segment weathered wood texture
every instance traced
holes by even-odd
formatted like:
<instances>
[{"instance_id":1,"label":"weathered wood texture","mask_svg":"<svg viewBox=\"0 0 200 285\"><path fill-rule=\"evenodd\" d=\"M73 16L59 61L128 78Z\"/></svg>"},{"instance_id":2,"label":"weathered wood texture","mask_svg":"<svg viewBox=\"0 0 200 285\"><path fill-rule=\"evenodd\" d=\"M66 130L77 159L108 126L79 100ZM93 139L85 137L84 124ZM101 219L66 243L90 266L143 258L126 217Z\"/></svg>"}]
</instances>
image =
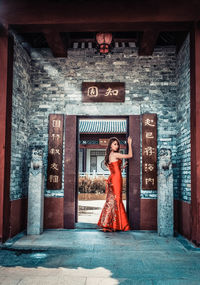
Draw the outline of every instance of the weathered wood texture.
<instances>
[{"instance_id":1,"label":"weathered wood texture","mask_svg":"<svg viewBox=\"0 0 200 285\"><path fill-rule=\"evenodd\" d=\"M121 82L83 82L82 85L82 102L124 102L125 100L125 83Z\"/></svg>"},{"instance_id":2,"label":"weathered wood texture","mask_svg":"<svg viewBox=\"0 0 200 285\"><path fill-rule=\"evenodd\" d=\"M48 157L47 178L47 189L52 189L57 190L62 188L62 168L63 146L63 115L57 114L50 114L49 117L49 129L48 150Z\"/></svg>"},{"instance_id":3,"label":"weathered wood texture","mask_svg":"<svg viewBox=\"0 0 200 285\"><path fill-rule=\"evenodd\" d=\"M1 110L0 115L0 119L1 123L0 130L0 186L0 239L4 241L9 237L10 231L10 170L11 148L11 127L12 115L11 117L12 109L12 93L13 71L13 38L9 36L2 36L0 39L0 103Z\"/></svg>"},{"instance_id":4,"label":"weathered wood texture","mask_svg":"<svg viewBox=\"0 0 200 285\"><path fill-rule=\"evenodd\" d=\"M115 23L146 22L158 22L163 21L167 22L172 21L176 22L181 21L191 21L200 19L199 11L200 9L200 2L195 0L187 1L188 0L178 1L169 0L139 1L135 2L130 0L118 1L101 1L101 3L95 0L85 1L62 1L58 3L53 1L41 1L39 4L38 1L28 1L21 0L17 1L13 0L8 1L6 0L2 0L0 7L0 22L11 24L46 24L53 23L57 24L70 23L81 25L87 23Z\"/></svg>"},{"instance_id":5,"label":"weathered wood texture","mask_svg":"<svg viewBox=\"0 0 200 285\"><path fill-rule=\"evenodd\" d=\"M77 183L77 177L76 173L77 169L76 152L77 145L77 116L73 115L66 115L65 124L65 151L64 174L64 224L64 228L74 228L75 226L75 199Z\"/></svg>"},{"instance_id":6,"label":"weathered wood texture","mask_svg":"<svg viewBox=\"0 0 200 285\"><path fill-rule=\"evenodd\" d=\"M191 61L190 60L191 66L190 65L191 71L191 208L192 206L191 213L191 222L192 226L191 233L191 237L192 241L199 245L200 245L200 188L200 125L199 127L200 121L200 61L200 25L195 25L193 30L191 34L191 46L190 44L191 49L190 53Z\"/></svg>"},{"instance_id":7,"label":"weathered wood texture","mask_svg":"<svg viewBox=\"0 0 200 285\"><path fill-rule=\"evenodd\" d=\"M157 190L157 115L155 114L143 114L142 117L142 189L145 190Z\"/></svg>"},{"instance_id":8,"label":"weathered wood texture","mask_svg":"<svg viewBox=\"0 0 200 285\"><path fill-rule=\"evenodd\" d=\"M132 138L133 140L132 142L133 156L129 161L128 194L128 215L131 228L131 229L138 230L140 229L140 116L138 115L130 115L129 118L129 134Z\"/></svg>"}]
</instances>

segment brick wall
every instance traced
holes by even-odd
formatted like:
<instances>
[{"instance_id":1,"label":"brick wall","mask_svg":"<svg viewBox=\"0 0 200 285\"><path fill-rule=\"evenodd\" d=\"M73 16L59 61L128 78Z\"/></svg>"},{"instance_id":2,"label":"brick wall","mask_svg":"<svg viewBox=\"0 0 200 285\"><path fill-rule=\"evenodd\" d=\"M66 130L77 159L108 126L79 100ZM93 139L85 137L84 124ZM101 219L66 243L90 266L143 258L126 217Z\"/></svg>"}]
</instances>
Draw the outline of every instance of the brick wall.
<instances>
[{"instance_id":1,"label":"brick wall","mask_svg":"<svg viewBox=\"0 0 200 285\"><path fill-rule=\"evenodd\" d=\"M14 35L14 56L13 79L13 94L12 123L11 151L11 175L10 194L11 200L15 200L27 196L28 182L28 174L29 152L29 118L29 113L30 101L29 101L31 90L30 76L31 72L31 60L29 56L25 50L24 50L16 36Z\"/></svg>"},{"instance_id":2,"label":"brick wall","mask_svg":"<svg viewBox=\"0 0 200 285\"><path fill-rule=\"evenodd\" d=\"M27 166L27 157L30 153L31 146L43 146L44 152L45 174L47 163L48 127L48 114L55 113L85 115L118 115L141 114L147 112L158 113L158 148L165 146L171 148L173 153L174 176L175 180L174 187L177 196L179 188L177 183L180 179L179 163L177 164L176 148L180 146L177 142L177 128L179 109L177 106L177 88L178 78L182 78L182 73L176 65L181 59L180 52L177 58L174 46L165 47L156 47L152 56L138 56L136 47L125 47L115 48L113 54L104 57L96 54L94 49L70 49L68 53L68 58L53 58L49 49L31 49L31 59L24 51L20 45L16 42L15 49L15 54L14 85L14 103L13 122L18 119L18 125L13 126L13 138L17 137L21 137L20 142L12 145L12 156L11 199L16 199L21 197L27 193L27 169L22 173L22 165ZM124 103L81 103L81 85L82 81L118 81L125 82L125 89L126 91ZM63 197L63 189L59 191L54 191L45 189L45 197ZM145 191L141 189L141 197L157 199L157 191ZM179 85L178 94L182 94ZM19 132L20 128L23 128L24 132ZM19 84L23 84L23 89ZM17 168L21 170L16 172Z\"/></svg>"},{"instance_id":3,"label":"brick wall","mask_svg":"<svg viewBox=\"0 0 200 285\"><path fill-rule=\"evenodd\" d=\"M177 76L177 112L177 185L178 187L175 193L176 198L184 201L191 202L191 173L190 158L191 154L190 131L190 38L188 33L188 35L179 52L177 56L176 74Z\"/></svg>"}]
</instances>

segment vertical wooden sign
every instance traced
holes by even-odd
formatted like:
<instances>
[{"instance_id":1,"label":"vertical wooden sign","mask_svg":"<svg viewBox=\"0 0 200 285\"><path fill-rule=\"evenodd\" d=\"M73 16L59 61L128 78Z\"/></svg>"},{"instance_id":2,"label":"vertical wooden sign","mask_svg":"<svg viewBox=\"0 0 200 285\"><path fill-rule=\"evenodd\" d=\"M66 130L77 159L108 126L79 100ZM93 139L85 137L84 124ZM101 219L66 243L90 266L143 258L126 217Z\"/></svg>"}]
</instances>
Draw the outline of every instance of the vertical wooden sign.
<instances>
[{"instance_id":1,"label":"vertical wooden sign","mask_svg":"<svg viewBox=\"0 0 200 285\"><path fill-rule=\"evenodd\" d=\"M53 190L57 190L62 188L62 168L63 146L63 115L57 114L50 114L49 117L49 132L48 137L49 135L48 144L48 157L47 178L47 189Z\"/></svg>"},{"instance_id":2,"label":"vertical wooden sign","mask_svg":"<svg viewBox=\"0 0 200 285\"><path fill-rule=\"evenodd\" d=\"M145 190L157 190L157 115L155 114L143 114L142 117L142 189Z\"/></svg>"}]
</instances>

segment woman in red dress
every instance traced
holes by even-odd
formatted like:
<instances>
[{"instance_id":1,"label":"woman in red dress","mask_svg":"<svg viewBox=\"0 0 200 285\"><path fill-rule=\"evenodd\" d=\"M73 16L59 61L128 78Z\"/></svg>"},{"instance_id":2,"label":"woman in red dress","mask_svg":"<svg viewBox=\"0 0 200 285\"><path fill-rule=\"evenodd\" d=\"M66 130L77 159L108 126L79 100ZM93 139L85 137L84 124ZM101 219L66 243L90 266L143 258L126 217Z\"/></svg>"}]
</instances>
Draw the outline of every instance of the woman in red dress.
<instances>
[{"instance_id":1,"label":"woman in red dress","mask_svg":"<svg viewBox=\"0 0 200 285\"><path fill-rule=\"evenodd\" d=\"M125 231L131 230L122 199L122 177L121 170L126 166L127 161L122 168L122 157L127 159L132 157L132 139L129 135L128 139L128 143L129 149L128 154L122 154L119 152L120 144L119 140L115 137L110 138L106 151L105 160L105 164L109 169L111 173L106 182L106 201L103 208L97 225L103 228L103 232L110 231L114 231L118 230Z\"/></svg>"}]
</instances>

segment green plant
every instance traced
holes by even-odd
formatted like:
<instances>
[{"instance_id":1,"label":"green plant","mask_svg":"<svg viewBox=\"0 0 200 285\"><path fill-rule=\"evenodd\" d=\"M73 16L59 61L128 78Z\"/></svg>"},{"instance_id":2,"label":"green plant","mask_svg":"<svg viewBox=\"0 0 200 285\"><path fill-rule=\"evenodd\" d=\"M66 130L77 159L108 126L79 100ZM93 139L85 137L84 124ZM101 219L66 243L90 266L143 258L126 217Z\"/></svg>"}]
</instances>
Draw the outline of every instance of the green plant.
<instances>
[{"instance_id":1,"label":"green plant","mask_svg":"<svg viewBox=\"0 0 200 285\"><path fill-rule=\"evenodd\" d=\"M78 177L78 181L79 193L94 193L98 194L105 193L105 187L106 181L105 183L106 178L103 176L97 176L94 178L87 175L85 176L80 176ZM126 192L126 178L123 178L123 191L121 192Z\"/></svg>"}]
</instances>

